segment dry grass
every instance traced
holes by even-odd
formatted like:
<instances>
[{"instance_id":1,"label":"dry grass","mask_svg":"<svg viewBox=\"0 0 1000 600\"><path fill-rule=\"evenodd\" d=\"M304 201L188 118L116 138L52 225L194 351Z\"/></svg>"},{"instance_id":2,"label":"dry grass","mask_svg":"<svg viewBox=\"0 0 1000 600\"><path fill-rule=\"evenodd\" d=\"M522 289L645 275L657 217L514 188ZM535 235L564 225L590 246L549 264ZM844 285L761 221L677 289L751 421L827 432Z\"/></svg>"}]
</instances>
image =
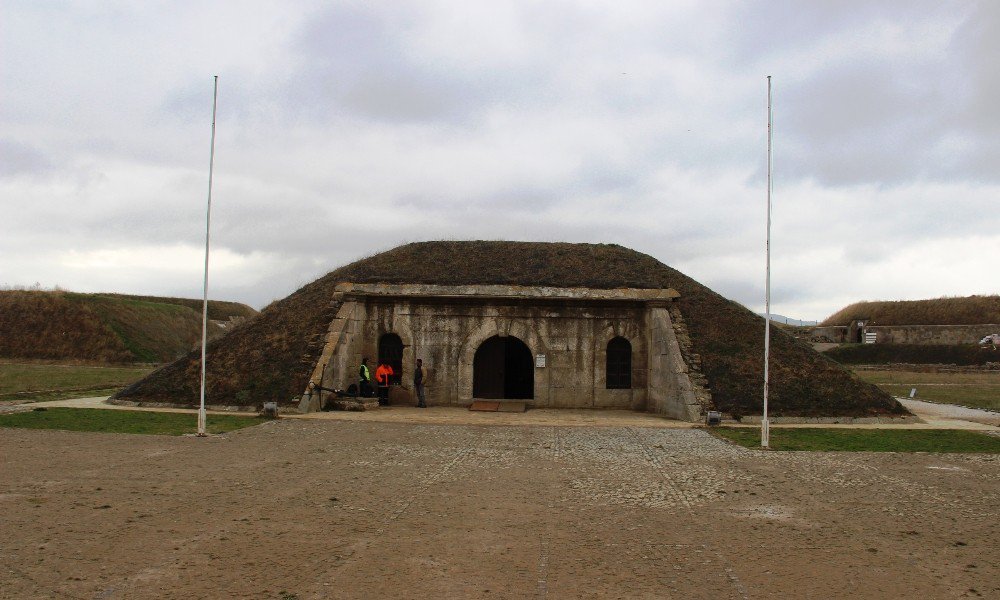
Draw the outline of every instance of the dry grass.
<instances>
[{"instance_id":1,"label":"dry grass","mask_svg":"<svg viewBox=\"0 0 1000 600\"><path fill-rule=\"evenodd\" d=\"M241 303L215 300L209 300L207 315L210 320L226 321L232 318L252 318L258 312L251 307ZM202 309L202 299L196 299L132 295L109 293L98 294L103 297L120 299L130 301L150 302L161 304L172 304L187 307L201 315Z\"/></svg>"},{"instance_id":2,"label":"dry grass","mask_svg":"<svg viewBox=\"0 0 1000 600\"><path fill-rule=\"evenodd\" d=\"M820 326L846 326L857 319L870 319L872 325L968 325L1000 323L1000 295L974 296L965 297L945 297L934 299L910 301L868 301L855 303L840 310L823 321Z\"/></svg>"},{"instance_id":3,"label":"dry grass","mask_svg":"<svg viewBox=\"0 0 1000 600\"><path fill-rule=\"evenodd\" d=\"M321 347L314 339L325 330L338 308L330 305L335 284L349 281L362 283L509 284L604 288L676 288L680 293L679 306L713 394L713 401L720 411L759 414L762 402L764 320L653 258L618 245L482 241L478 242L429 242L404 245L342 267L265 308L255 320L210 346L208 386L215 403L250 405L272 400L288 405L301 393ZM858 380L843 368L780 330L772 330L772 388L768 406L777 415L816 415L835 414L870 415L905 412L897 402L876 387ZM198 399L199 355L192 353L121 392L118 397L192 403Z\"/></svg>"},{"instance_id":4,"label":"dry grass","mask_svg":"<svg viewBox=\"0 0 1000 600\"><path fill-rule=\"evenodd\" d=\"M182 356L201 340L201 316L200 301L167 298L137 297L108 294L82 294L59 291L0 291L0 357L14 359L80 360L112 363L125 362L166 362ZM246 316L254 310L246 306L210 301L208 311L223 319ZM217 326L209 332L214 337L220 336L224 331ZM192 302L199 304L197 310L188 305Z\"/></svg>"}]
</instances>

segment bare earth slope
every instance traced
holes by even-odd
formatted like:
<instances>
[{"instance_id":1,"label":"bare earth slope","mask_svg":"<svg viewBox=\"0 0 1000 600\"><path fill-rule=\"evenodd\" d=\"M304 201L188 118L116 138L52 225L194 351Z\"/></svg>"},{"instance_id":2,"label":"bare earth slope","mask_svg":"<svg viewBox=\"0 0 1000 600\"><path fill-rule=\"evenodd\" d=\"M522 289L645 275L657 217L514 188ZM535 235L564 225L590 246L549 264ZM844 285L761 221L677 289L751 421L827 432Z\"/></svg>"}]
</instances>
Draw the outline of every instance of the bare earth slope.
<instances>
[{"instance_id":1,"label":"bare earth slope","mask_svg":"<svg viewBox=\"0 0 1000 600\"><path fill-rule=\"evenodd\" d=\"M272 400L287 404L301 394L320 348L314 339L324 332L336 309L330 302L336 283L510 284L605 288L676 288L680 293L679 307L693 342L693 352L699 354L717 409L749 415L761 412L764 319L651 257L617 245L488 241L415 242L352 263L332 272L264 309L257 318L209 347L208 386L212 404L253 405ZM768 404L775 415L861 415L902 414L906 411L895 400L872 385L860 381L838 365L780 331L772 330L772 390ZM200 355L195 351L117 394L118 399L194 403L198 400Z\"/></svg>"}]
</instances>

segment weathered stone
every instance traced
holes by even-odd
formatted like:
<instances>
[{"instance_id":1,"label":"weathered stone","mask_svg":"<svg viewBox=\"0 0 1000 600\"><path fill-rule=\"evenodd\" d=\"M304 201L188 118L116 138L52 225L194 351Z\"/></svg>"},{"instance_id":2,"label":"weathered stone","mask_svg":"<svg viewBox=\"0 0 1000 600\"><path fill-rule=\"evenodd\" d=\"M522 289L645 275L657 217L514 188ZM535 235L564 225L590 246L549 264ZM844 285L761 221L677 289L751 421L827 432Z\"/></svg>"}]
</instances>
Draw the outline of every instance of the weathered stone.
<instances>
[{"instance_id":1,"label":"weathered stone","mask_svg":"<svg viewBox=\"0 0 1000 600\"><path fill-rule=\"evenodd\" d=\"M428 404L467 404L472 402L477 351L491 337L515 338L526 346L532 359L529 405L539 407L579 407L645 410L687 420L699 420L703 399L687 376L689 371L672 322L672 301L679 296L675 290L558 288L490 285L476 286L347 284L338 285L337 292L343 295L336 317L331 321L325 345L316 362L311 381L326 388L343 389L356 382L361 357L369 357L369 368L375 370L381 336L392 333L402 340L402 385L389 402L412 404L411 371L417 358L423 359ZM631 351L631 388L609 389L607 378L608 343L617 337L627 340Z\"/></svg>"}]
</instances>

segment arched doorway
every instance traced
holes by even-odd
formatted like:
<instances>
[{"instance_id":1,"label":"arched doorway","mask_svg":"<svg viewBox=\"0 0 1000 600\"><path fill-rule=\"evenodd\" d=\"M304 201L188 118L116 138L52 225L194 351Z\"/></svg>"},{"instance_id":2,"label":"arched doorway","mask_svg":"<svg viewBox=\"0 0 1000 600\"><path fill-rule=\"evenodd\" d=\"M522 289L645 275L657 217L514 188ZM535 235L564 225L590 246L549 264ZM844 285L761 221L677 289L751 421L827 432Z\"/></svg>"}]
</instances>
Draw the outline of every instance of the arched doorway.
<instances>
[{"instance_id":1,"label":"arched doorway","mask_svg":"<svg viewBox=\"0 0 1000 600\"><path fill-rule=\"evenodd\" d=\"M378 350L378 364L387 364L393 369L393 374L390 378L390 383L398 385L402 383L402 377L403 367L402 363L403 351L403 344L401 338L397 335L393 333L386 333L379 339Z\"/></svg>"},{"instance_id":2,"label":"arched doorway","mask_svg":"<svg viewBox=\"0 0 1000 600\"><path fill-rule=\"evenodd\" d=\"M630 342L622 337L616 337L608 342L606 353L606 389L627 389L632 387L631 380L631 362L632 348Z\"/></svg>"},{"instance_id":3,"label":"arched doorway","mask_svg":"<svg viewBox=\"0 0 1000 600\"><path fill-rule=\"evenodd\" d=\"M475 353L473 368L473 394L474 398L499 399L533 399L534 375L533 357L527 345L518 338L510 336L505 337L495 336L483 342Z\"/></svg>"}]
</instances>

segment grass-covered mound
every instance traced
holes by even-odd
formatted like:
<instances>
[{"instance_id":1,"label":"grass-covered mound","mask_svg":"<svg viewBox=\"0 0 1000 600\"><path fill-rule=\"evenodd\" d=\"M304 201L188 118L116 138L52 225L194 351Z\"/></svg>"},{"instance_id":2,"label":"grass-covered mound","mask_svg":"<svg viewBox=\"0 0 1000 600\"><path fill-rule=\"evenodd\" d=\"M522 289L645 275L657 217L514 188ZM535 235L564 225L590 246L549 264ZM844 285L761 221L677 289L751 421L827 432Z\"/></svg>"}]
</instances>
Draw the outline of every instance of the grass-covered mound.
<instances>
[{"instance_id":1,"label":"grass-covered mound","mask_svg":"<svg viewBox=\"0 0 1000 600\"><path fill-rule=\"evenodd\" d=\"M102 362L167 362L184 355L201 340L201 300L133 296L114 294L86 294L58 291L0 291L0 358L19 359L76 360ZM209 318L217 322L209 330L210 337L219 337L226 330L218 322L227 322L232 317L247 318L257 314L252 308L238 303L209 301Z\"/></svg>"},{"instance_id":2,"label":"grass-covered mound","mask_svg":"<svg viewBox=\"0 0 1000 600\"><path fill-rule=\"evenodd\" d=\"M868 301L852 304L838 311L823 321L820 326L849 326L853 321L861 319L870 319L870 324L883 326L898 325L971 325L1000 323L1000 295L992 295L984 296L974 295L967 297L947 297L924 300L902 301Z\"/></svg>"},{"instance_id":3,"label":"grass-covered mound","mask_svg":"<svg viewBox=\"0 0 1000 600\"><path fill-rule=\"evenodd\" d=\"M1000 362L1000 349L991 346L983 347L974 344L954 345L880 344L848 344L829 349L824 353L838 363L852 365L868 365L897 363L914 364L934 364L968 366L981 365L991 362Z\"/></svg>"},{"instance_id":4,"label":"grass-covered mound","mask_svg":"<svg viewBox=\"0 0 1000 600\"><path fill-rule=\"evenodd\" d=\"M212 404L250 405L272 400L288 404L301 394L321 348L315 337L325 332L338 307L330 305L336 283L419 283L445 285L490 284L606 288L674 288L680 292L679 306L718 410L743 414L761 413L762 400L764 319L651 257L617 245L486 241L452 241L408 244L344 266L265 308L255 319L209 347L208 395ZM768 404L773 415L862 415L901 414L906 411L891 397L785 333L772 329L772 386ZM194 352L118 393L119 398L188 403L199 401L199 354Z\"/></svg>"}]
</instances>

